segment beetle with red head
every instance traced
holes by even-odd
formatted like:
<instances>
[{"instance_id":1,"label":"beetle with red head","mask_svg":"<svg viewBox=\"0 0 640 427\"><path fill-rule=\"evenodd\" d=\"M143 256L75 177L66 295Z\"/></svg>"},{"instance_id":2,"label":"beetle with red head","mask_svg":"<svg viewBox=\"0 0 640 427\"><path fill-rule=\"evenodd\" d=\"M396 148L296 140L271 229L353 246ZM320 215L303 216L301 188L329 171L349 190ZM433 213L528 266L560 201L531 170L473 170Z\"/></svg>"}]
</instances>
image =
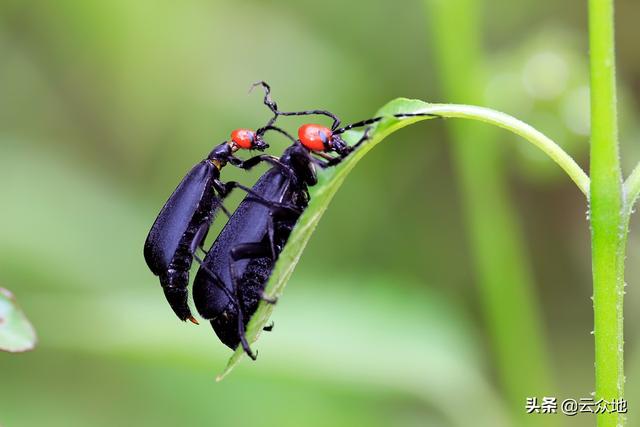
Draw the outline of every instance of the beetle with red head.
<instances>
[{"instance_id":1,"label":"beetle with red head","mask_svg":"<svg viewBox=\"0 0 640 427\"><path fill-rule=\"evenodd\" d=\"M278 164L277 158L263 154L244 161L233 155L239 150L265 150L268 146L262 136L268 130L277 130L292 139L287 133L270 124L269 129L254 131L247 129L237 129L232 132L230 139L215 147L206 158L197 164L186 174L164 205L151 228L144 245L144 257L149 268L159 279L167 300L179 319L198 323L191 313L188 304L189 271L197 248L201 246L218 210L222 209L229 215L221 202L234 188L241 188L248 192L252 190L234 181L224 183L220 179L220 171L229 163L237 167L248 170L260 162L265 161Z\"/></svg>"},{"instance_id":2,"label":"beetle with red head","mask_svg":"<svg viewBox=\"0 0 640 427\"><path fill-rule=\"evenodd\" d=\"M270 96L270 87L264 82L258 82L265 90L264 102L275 115L266 125L254 132L244 129L234 130L231 141L217 147L184 178L161 212L149 235L145 249L145 257L151 270L160 277L167 298L179 318L196 322L189 310L187 299L188 272L197 248L202 244L216 210L222 207L221 200L232 188L241 187L248 193L229 220L202 261L193 285L194 302L199 313L210 322L214 330L223 343L234 349L240 344L248 355L255 359L244 334L247 322L256 309L274 265L292 230L309 201L308 187L317 184L316 166L325 167L336 165L368 138L367 130L355 145L350 146L339 136L348 130L379 122L383 117L368 119L340 128L340 120L327 110L313 110L294 112L280 112ZM278 160L265 154L243 161L232 155L239 149L265 149L266 145L261 137L268 129L287 133L273 125L279 116L296 116L313 114L325 115L334 119L331 128L315 124L304 124L298 131L299 139L286 149ZM219 180L220 170L227 162L242 168L248 169L263 161L271 162L274 166L261 176L251 190L234 182L223 183ZM395 114L397 118L414 116L422 114Z\"/></svg>"},{"instance_id":3,"label":"beetle with red head","mask_svg":"<svg viewBox=\"0 0 640 427\"><path fill-rule=\"evenodd\" d=\"M270 88L265 82L259 82L265 89L264 103L276 114L259 132L271 129L278 116L320 114L335 118L332 129L313 124L303 125L299 130L299 140L285 150L279 159L279 163L261 176L230 218L203 260L194 281L193 289L194 303L201 316L208 320L222 342L234 350L239 344L251 358L256 358L245 337L246 324L263 297L264 288L276 261L297 221L307 205L310 198L308 188L317 184L316 166L327 167L338 163L368 138L368 132L353 146L349 146L339 135L348 128L338 129L339 119L325 110L313 110L297 112L280 112L270 97ZM348 129L373 123L381 119L374 119L350 125ZM324 159L319 159L311 154L319 154ZM336 157L329 156L330 152L337 153Z\"/></svg>"}]
</instances>

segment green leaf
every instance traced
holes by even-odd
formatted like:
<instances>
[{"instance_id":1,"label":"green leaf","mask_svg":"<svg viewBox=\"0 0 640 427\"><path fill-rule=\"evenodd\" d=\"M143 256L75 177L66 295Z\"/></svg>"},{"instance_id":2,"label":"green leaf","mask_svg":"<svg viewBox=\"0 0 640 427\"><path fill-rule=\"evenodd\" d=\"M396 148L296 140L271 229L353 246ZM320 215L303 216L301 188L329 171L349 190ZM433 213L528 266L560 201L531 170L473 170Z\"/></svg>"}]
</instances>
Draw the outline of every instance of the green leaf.
<instances>
[{"instance_id":1,"label":"green leaf","mask_svg":"<svg viewBox=\"0 0 640 427\"><path fill-rule=\"evenodd\" d=\"M589 192L589 178L572 157L552 140L529 125L509 115L487 108L468 105L427 103L423 101L399 98L390 102L377 112L375 116L388 116L371 128L368 141L336 167L319 172L319 183L310 189L311 201L295 227L286 246L280 256L265 290L266 297L278 298L281 294L314 230L328 205L348 174L367 153L387 136L404 127L414 123L436 117L447 118L463 118L476 120L497 126L519 135L542 151L568 174L577 186L587 196ZM262 301L247 326L246 337L250 344L255 342L268 321L274 306ZM217 377L219 381L230 372L243 356L242 348L235 351L222 374ZM344 139L352 144L362 135L362 131L345 132ZM424 116L397 119L392 116L399 113L408 114L412 113L429 114Z\"/></svg>"},{"instance_id":2,"label":"green leaf","mask_svg":"<svg viewBox=\"0 0 640 427\"><path fill-rule=\"evenodd\" d=\"M433 118L428 116L414 118L396 119L392 117L383 120L372 127L369 134L370 139L338 166L319 171L319 183L310 189L311 199L308 207L299 220L277 262L265 290L265 295L270 298L279 298L283 291L304 249L328 205L348 175L354 167L370 150L387 136L396 131L415 122ZM262 301L248 324L246 334L247 340L251 344L256 342L263 328L269 321L274 305ZM377 112L375 116L391 116L397 113L419 112L432 105L422 101L400 98L390 102ZM238 347L230 359L223 373L217 377L218 382L222 379L234 368L244 355L242 348ZM345 133L344 138L348 143L354 143L362 135L362 131L353 131Z\"/></svg>"},{"instance_id":3,"label":"green leaf","mask_svg":"<svg viewBox=\"0 0 640 427\"><path fill-rule=\"evenodd\" d=\"M4 288L0 288L0 351L15 352L22 352L31 350L35 347L36 341L36 334L31 324L23 312L18 306L12 294Z\"/></svg>"}]
</instances>

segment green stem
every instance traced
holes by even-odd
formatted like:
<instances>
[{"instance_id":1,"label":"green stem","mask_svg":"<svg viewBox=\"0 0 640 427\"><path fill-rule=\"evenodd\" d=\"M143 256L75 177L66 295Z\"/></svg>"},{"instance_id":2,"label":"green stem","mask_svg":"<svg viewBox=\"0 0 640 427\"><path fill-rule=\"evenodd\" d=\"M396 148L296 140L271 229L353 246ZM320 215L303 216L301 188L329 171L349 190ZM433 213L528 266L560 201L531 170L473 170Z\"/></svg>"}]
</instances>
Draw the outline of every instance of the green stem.
<instances>
[{"instance_id":1,"label":"green stem","mask_svg":"<svg viewBox=\"0 0 640 427\"><path fill-rule=\"evenodd\" d=\"M590 67L591 75L591 180L591 209L592 259L594 298L595 370L596 398L609 401L622 398L624 387L623 358L623 305L624 283L624 254L628 224L624 199L618 145L614 42L614 23L613 0L589 0ZM615 413L598 414L598 427L625 425L625 416Z\"/></svg>"},{"instance_id":2,"label":"green stem","mask_svg":"<svg viewBox=\"0 0 640 427\"><path fill-rule=\"evenodd\" d=\"M430 104L430 106L421 110L420 112L433 114L446 118L463 118L475 120L491 124L508 130L522 137L537 147L545 153L567 173L584 195L588 197L590 179L580 166L554 141L531 126L507 114L484 107L456 104Z\"/></svg>"}]
</instances>

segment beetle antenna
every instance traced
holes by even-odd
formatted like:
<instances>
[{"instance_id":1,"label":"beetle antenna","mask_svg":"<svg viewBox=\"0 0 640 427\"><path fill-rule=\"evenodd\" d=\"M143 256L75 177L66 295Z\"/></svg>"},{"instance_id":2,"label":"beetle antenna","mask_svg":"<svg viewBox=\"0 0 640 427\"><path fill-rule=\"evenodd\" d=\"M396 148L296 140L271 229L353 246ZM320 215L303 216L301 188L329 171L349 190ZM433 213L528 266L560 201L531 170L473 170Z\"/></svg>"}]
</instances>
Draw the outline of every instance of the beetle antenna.
<instances>
[{"instance_id":1,"label":"beetle antenna","mask_svg":"<svg viewBox=\"0 0 640 427\"><path fill-rule=\"evenodd\" d=\"M376 123L387 117L392 117L400 119L403 118L429 116L439 118L437 117L442 117L436 114L426 113L399 113L389 116L380 116L360 121L335 130L333 133L338 135L343 133L354 128L366 126L371 124Z\"/></svg>"},{"instance_id":2,"label":"beetle antenna","mask_svg":"<svg viewBox=\"0 0 640 427\"><path fill-rule=\"evenodd\" d=\"M287 132L284 130L278 127L271 125L269 125L258 129L256 132L257 135L261 135L265 134L268 130L272 130L276 131L285 136L294 143L296 142L296 139Z\"/></svg>"},{"instance_id":3,"label":"beetle antenna","mask_svg":"<svg viewBox=\"0 0 640 427\"><path fill-rule=\"evenodd\" d=\"M354 128L366 126L381 121L384 117L385 116L381 116L369 119L368 119L353 123L339 129L336 129L333 133L334 135L338 135L343 133Z\"/></svg>"},{"instance_id":4,"label":"beetle antenna","mask_svg":"<svg viewBox=\"0 0 640 427\"><path fill-rule=\"evenodd\" d=\"M264 97L263 102L276 116L279 114L276 102L272 99L270 95L271 89L269 85L264 81L259 81L252 84L249 93L251 93L257 86L261 86L265 93Z\"/></svg>"},{"instance_id":5,"label":"beetle antenna","mask_svg":"<svg viewBox=\"0 0 640 427\"><path fill-rule=\"evenodd\" d=\"M251 86L250 93L256 86L261 86L265 93L263 103L274 113L274 117L268 121L266 125L262 128L267 128L273 124L279 116L292 116L315 115L323 115L332 119L333 121L331 129L337 129L341 122L337 116L329 111L325 110L308 110L293 112L287 112L279 111L276 102L271 97L271 87L264 81L258 81Z\"/></svg>"}]
</instances>

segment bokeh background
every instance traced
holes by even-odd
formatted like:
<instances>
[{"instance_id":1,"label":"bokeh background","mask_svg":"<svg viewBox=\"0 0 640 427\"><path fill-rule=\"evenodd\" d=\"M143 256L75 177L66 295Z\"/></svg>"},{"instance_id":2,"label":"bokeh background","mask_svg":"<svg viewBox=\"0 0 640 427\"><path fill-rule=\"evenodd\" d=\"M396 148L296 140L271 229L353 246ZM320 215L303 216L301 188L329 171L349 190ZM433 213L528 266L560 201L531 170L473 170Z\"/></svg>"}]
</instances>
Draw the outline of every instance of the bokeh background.
<instances>
[{"instance_id":1,"label":"bokeh background","mask_svg":"<svg viewBox=\"0 0 640 427\"><path fill-rule=\"evenodd\" d=\"M289 426L450 426L593 425L592 416L524 415L524 396L589 397L594 388L589 235L586 200L558 167L513 136L478 124L431 120L399 132L369 154L347 180L321 222L274 313L275 330L260 339L258 362L245 362L220 384L214 381L230 354L205 323L197 327L176 320L142 257L142 244L157 212L185 172L237 127L257 127L269 117L258 93L246 94L251 82L265 79L282 109L328 108L349 122L369 117L383 104L400 95L435 102L477 103L505 111L537 126L588 167L588 84L585 1L436 0L396 2L288 1L74 1L38 2L0 1L0 285L12 290L39 332L39 346L35 352L17 355L0 354L0 426L216 425ZM640 157L637 101L640 94L640 57L637 46L640 4L633 0L616 2L623 153L626 172ZM640 388L639 317L640 239L633 229L629 245L626 310L627 395L633 420ZM257 173L240 173L227 168L224 176L251 184ZM274 155L286 148L286 140L271 139ZM300 122L291 118L286 125L293 132Z\"/></svg>"}]
</instances>

